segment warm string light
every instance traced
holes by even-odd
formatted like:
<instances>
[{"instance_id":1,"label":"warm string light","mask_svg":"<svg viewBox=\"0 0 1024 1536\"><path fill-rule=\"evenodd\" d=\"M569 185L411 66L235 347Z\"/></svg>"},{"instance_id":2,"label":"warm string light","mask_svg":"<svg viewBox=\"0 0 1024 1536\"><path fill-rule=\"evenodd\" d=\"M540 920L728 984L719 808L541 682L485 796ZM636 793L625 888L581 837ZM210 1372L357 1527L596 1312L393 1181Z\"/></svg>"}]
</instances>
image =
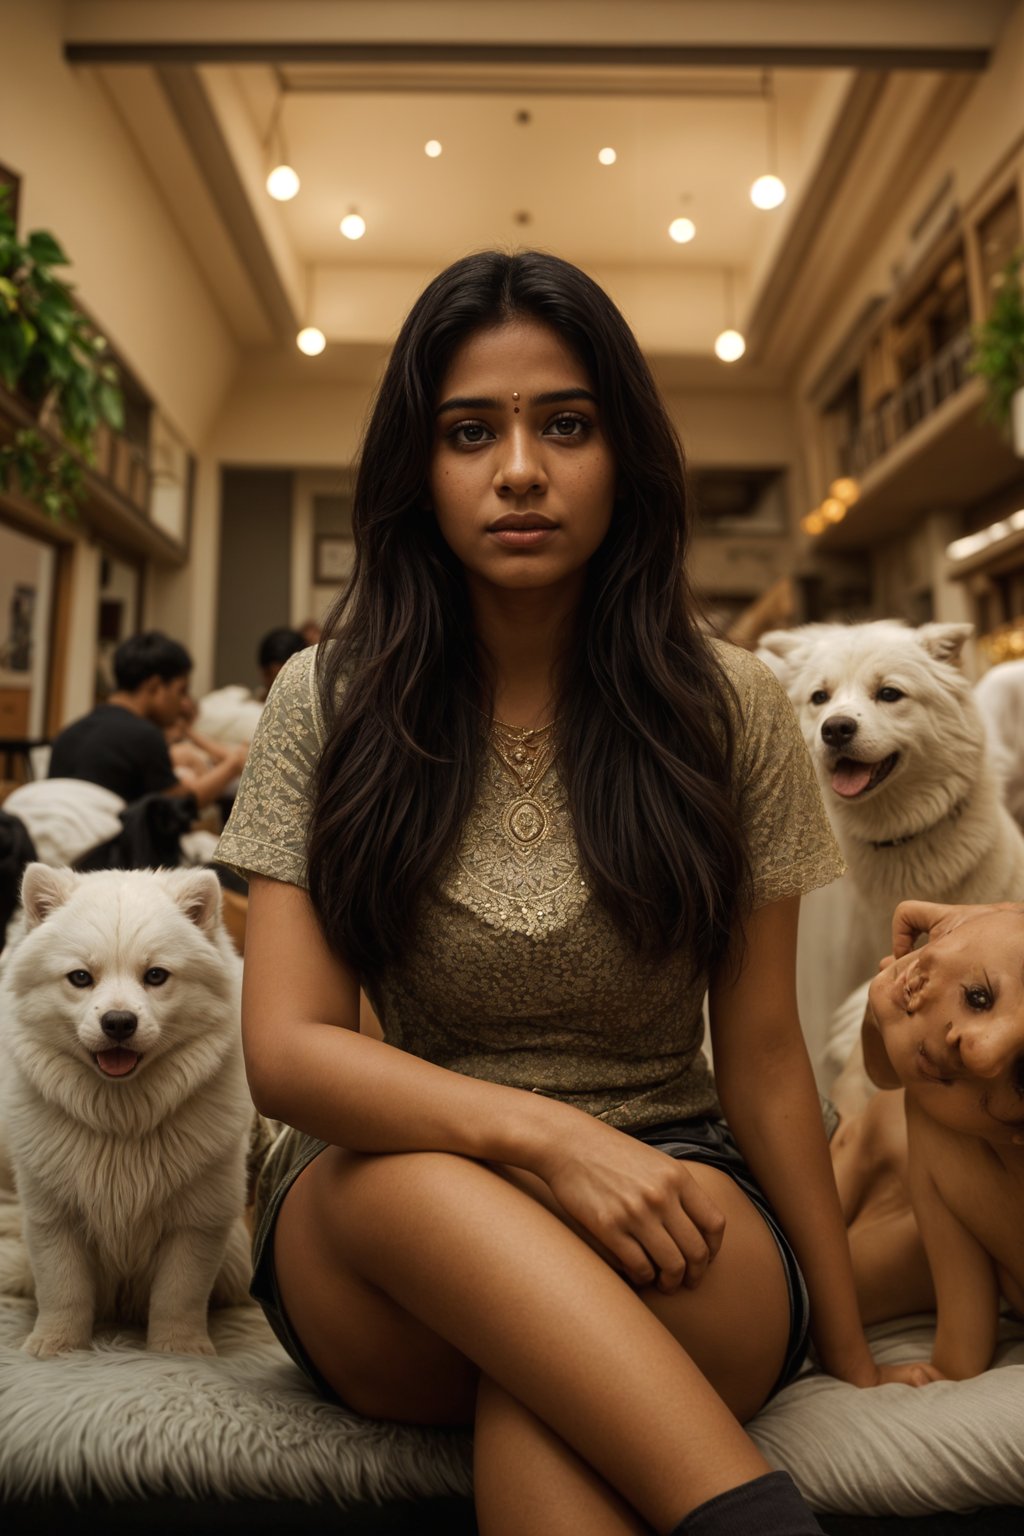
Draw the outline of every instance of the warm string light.
<instances>
[{"instance_id":1,"label":"warm string light","mask_svg":"<svg viewBox=\"0 0 1024 1536\"><path fill-rule=\"evenodd\" d=\"M820 536L828 527L840 523L846 516L849 509L859 498L860 490L858 482L853 477L841 477L832 482L829 488L829 493L819 506L804 516L801 520L800 526L805 533L812 537Z\"/></svg>"}]
</instances>

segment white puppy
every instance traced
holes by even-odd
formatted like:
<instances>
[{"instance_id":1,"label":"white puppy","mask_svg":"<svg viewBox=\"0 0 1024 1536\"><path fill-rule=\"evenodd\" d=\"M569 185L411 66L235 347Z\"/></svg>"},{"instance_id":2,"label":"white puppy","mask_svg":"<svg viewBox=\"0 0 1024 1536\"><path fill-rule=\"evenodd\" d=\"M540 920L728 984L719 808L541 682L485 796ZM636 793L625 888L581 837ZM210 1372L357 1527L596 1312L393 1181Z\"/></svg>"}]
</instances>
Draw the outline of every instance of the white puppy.
<instances>
[{"instance_id":1,"label":"white puppy","mask_svg":"<svg viewBox=\"0 0 1024 1536\"><path fill-rule=\"evenodd\" d=\"M5 960L0 991L0 1038L5 1049L4 1114L38 1305L37 1322L23 1348L40 1357L89 1347L95 1321L148 1322L148 1348L179 1353L213 1354L206 1321L211 1292L224 1303L244 1301L249 1277L248 1241L243 1219L247 1142L253 1114L242 1065L239 1022L240 962L220 923L220 886L212 871L106 871L83 875L34 863L25 871L22 892L26 932Z\"/></svg>"}]
</instances>

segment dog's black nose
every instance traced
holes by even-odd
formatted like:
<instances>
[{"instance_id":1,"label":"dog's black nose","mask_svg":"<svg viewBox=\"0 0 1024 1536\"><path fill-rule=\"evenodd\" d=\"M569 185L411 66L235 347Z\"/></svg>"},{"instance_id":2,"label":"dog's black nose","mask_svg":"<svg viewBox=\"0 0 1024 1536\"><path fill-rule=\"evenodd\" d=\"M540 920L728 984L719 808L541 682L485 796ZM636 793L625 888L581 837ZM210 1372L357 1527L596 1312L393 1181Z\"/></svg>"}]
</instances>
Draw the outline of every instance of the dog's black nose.
<instances>
[{"instance_id":1,"label":"dog's black nose","mask_svg":"<svg viewBox=\"0 0 1024 1536\"><path fill-rule=\"evenodd\" d=\"M100 1020L101 1026L105 1034L114 1041L119 1042L126 1040L135 1032L138 1022L136 1015L128 1011L111 1010L105 1013Z\"/></svg>"},{"instance_id":2,"label":"dog's black nose","mask_svg":"<svg viewBox=\"0 0 1024 1536\"><path fill-rule=\"evenodd\" d=\"M836 715L828 718L821 724L821 735L826 744L835 748L841 747L850 742L856 733L858 726L857 721L848 716Z\"/></svg>"}]
</instances>

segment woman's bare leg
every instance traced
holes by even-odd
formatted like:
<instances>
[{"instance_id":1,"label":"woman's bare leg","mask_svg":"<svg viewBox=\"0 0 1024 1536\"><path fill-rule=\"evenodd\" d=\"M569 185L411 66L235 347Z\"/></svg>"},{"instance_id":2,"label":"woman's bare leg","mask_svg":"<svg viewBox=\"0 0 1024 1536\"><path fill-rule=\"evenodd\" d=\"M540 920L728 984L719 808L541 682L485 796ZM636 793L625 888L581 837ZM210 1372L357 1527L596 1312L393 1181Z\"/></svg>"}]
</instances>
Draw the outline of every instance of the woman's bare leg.
<instances>
[{"instance_id":1,"label":"woman's bare leg","mask_svg":"<svg viewBox=\"0 0 1024 1536\"><path fill-rule=\"evenodd\" d=\"M346 1401L372 1416L452 1423L469 1418L470 1360L583 1459L639 1516L657 1531L668 1531L690 1508L769 1469L685 1349L665 1330L690 1315L697 1353L716 1289L739 1297L740 1312L722 1331L733 1345L745 1325L747 1382L762 1402L781 1363L789 1322L780 1263L766 1274L770 1319L749 1315L762 1286L753 1285L741 1231L770 1233L743 1197L736 1225L698 1290L669 1297L649 1293L661 1319L551 1212L480 1163L435 1152L365 1158L329 1148L296 1181L279 1218L275 1253L282 1298L293 1325L319 1368ZM731 1187L726 1176L701 1170Z\"/></svg>"},{"instance_id":2,"label":"woman's bare leg","mask_svg":"<svg viewBox=\"0 0 1024 1536\"><path fill-rule=\"evenodd\" d=\"M649 1287L640 1296L679 1340L741 1421L759 1409L782 1366L788 1334L788 1295L777 1247L761 1216L727 1175L692 1163L688 1167L725 1212L730 1243L726 1262L721 1262L725 1247L699 1289L667 1297ZM486 1378L479 1394L474 1445L477 1512L482 1536L576 1536L581 1530L601 1536L636 1536L651 1529L553 1431ZM513 1183L535 1187L534 1182L514 1169L505 1171ZM536 1196L547 1204L551 1196L540 1185Z\"/></svg>"},{"instance_id":3,"label":"woman's bare leg","mask_svg":"<svg viewBox=\"0 0 1024 1536\"><path fill-rule=\"evenodd\" d=\"M479 1536L581 1536L649 1536L650 1529L612 1488L555 1433L489 1378L481 1377L474 1433L474 1493Z\"/></svg>"}]
</instances>

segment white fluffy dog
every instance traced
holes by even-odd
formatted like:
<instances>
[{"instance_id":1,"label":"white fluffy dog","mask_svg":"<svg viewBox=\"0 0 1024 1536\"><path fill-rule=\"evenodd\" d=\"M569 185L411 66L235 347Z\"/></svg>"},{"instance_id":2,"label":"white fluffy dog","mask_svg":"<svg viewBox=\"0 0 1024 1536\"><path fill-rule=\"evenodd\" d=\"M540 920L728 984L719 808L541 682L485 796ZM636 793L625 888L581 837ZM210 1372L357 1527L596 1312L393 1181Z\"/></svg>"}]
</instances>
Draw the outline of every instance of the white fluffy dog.
<instances>
[{"instance_id":1,"label":"white fluffy dog","mask_svg":"<svg viewBox=\"0 0 1024 1536\"><path fill-rule=\"evenodd\" d=\"M836 1000L873 973L881 956L889 952L892 912L902 898L961 903L1020 899L1024 889L1024 836L1003 803L1001 785L986 747L985 731L970 686L959 665L961 650L973 627L969 624L931 623L915 629L889 620L851 625L819 624L764 635L759 644L790 695L813 759L827 809L858 894L856 913L830 911L831 922L842 922L843 933L820 933L814 947L816 964L826 963L839 985ZM850 998L845 1026L834 1025L828 1051L833 1069L845 1061L858 1035L863 1002Z\"/></svg>"},{"instance_id":2,"label":"white fluffy dog","mask_svg":"<svg viewBox=\"0 0 1024 1536\"><path fill-rule=\"evenodd\" d=\"M33 863L23 880L24 935L4 960L0 1005L5 1120L38 1304L37 1322L23 1348L43 1358L90 1346L95 1321L147 1322L150 1350L213 1354L206 1318L211 1292L222 1302L244 1301L249 1277L248 1241L243 1218L247 1143L253 1112L242 1065L239 1022L240 962L220 923L220 885L211 871L106 871L83 875Z\"/></svg>"},{"instance_id":3,"label":"white fluffy dog","mask_svg":"<svg viewBox=\"0 0 1024 1536\"><path fill-rule=\"evenodd\" d=\"M1019 899L1024 888L1024 837L1003 804L1000 784L987 757L984 728L958 660L972 625L933 623L912 629L892 620L852 625L822 624L764 635L760 647L771 652L797 712L850 873L877 916L883 940L896 903L908 896L940 902L968 902Z\"/></svg>"}]
</instances>

